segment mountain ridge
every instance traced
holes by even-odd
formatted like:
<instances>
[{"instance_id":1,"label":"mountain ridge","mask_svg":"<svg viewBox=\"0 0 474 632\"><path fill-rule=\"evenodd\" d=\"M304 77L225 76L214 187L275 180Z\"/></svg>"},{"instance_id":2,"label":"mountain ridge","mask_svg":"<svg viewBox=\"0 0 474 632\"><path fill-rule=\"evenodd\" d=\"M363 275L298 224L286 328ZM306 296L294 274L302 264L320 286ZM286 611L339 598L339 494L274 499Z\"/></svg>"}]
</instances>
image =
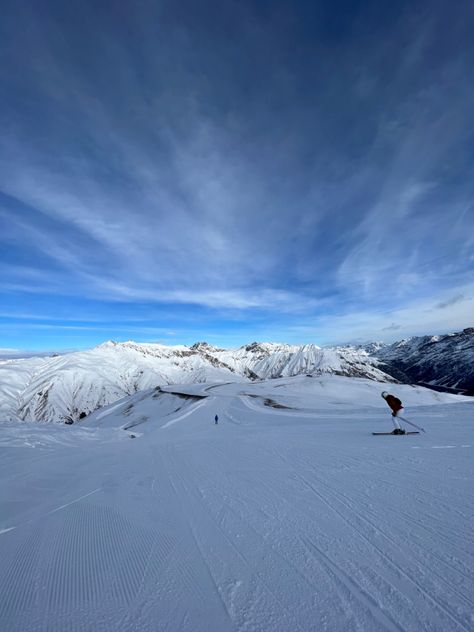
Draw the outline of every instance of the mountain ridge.
<instances>
[{"instance_id":1,"label":"mountain ridge","mask_svg":"<svg viewBox=\"0 0 474 632\"><path fill-rule=\"evenodd\" d=\"M401 340L385 346L373 352L381 362L381 366L390 373L406 376L406 381L430 386L457 390L469 395L474 395L474 327L468 327L459 332L440 335L417 336Z\"/></svg>"},{"instance_id":2,"label":"mountain ridge","mask_svg":"<svg viewBox=\"0 0 474 632\"><path fill-rule=\"evenodd\" d=\"M367 378L380 381L395 381L389 375L377 367L377 362L362 350L346 349L322 349L313 344L300 346L276 343L252 343L229 351L200 342L190 347L182 345L170 346L153 343L146 343L106 341L90 350L39 358L0 361L0 418L8 420L63 421L75 421L106 405L135 392L160 385L203 382L248 381L304 374L319 375L323 373Z\"/></svg>"},{"instance_id":3,"label":"mountain ridge","mask_svg":"<svg viewBox=\"0 0 474 632\"><path fill-rule=\"evenodd\" d=\"M421 384L436 388L453 389L466 394L474 394L474 328L467 328L460 332L443 335L411 337L391 344L371 343L356 346L346 345L322 348L313 344L297 345L267 342L253 342L234 349L225 349L200 341L190 346L149 343L106 341L89 350L50 356L0 360L0 420L75 421L108 404L140 390L171 384L236 381L251 381L301 375L316 376L326 374L365 378L382 382L395 382Z\"/></svg>"}]
</instances>

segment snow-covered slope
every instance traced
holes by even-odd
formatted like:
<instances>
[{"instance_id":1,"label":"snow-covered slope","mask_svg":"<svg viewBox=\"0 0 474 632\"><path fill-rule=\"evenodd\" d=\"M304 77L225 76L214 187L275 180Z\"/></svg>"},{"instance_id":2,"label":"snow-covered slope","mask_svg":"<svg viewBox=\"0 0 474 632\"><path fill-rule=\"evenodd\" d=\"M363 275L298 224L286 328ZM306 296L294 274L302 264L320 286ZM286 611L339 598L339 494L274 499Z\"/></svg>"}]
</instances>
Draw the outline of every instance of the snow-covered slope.
<instances>
[{"instance_id":1,"label":"snow-covered slope","mask_svg":"<svg viewBox=\"0 0 474 632\"><path fill-rule=\"evenodd\" d=\"M381 385L371 380L324 375L226 384L194 384L149 389L113 403L76 425L0 423L0 630L11 632L147 631L188 632L306 632L313 631L376 632L468 632L473 629L474 585L472 542L474 457L473 399L405 385L389 386L405 402L407 416L427 430L425 435L373 437L371 431L391 429L390 412L380 396Z\"/></svg>"},{"instance_id":2,"label":"snow-covered slope","mask_svg":"<svg viewBox=\"0 0 474 632\"><path fill-rule=\"evenodd\" d=\"M351 377L365 377L379 381L392 381L390 377L377 367L377 362L362 350L343 348L330 348L322 349L314 345L309 344L288 352L277 352L258 362L254 367L254 371L263 378L272 378L305 374L317 375L326 374L332 374Z\"/></svg>"},{"instance_id":3,"label":"snow-covered slope","mask_svg":"<svg viewBox=\"0 0 474 632\"><path fill-rule=\"evenodd\" d=\"M48 364L48 358L35 357L30 359L10 360L0 360L0 420L18 419L23 399L22 401L23 394L29 386L34 380L36 375Z\"/></svg>"},{"instance_id":4,"label":"snow-covered slope","mask_svg":"<svg viewBox=\"0 0 474 632\"><path fill-rule=\"evenodd\" d=\"M135 428L141 432L154 431L157 426L168 425L170 418L176 421L188 416L191 410L199 408L214 398L235 398L248 408L263 412L270 409L285 410L287 415L314 418L315 413L334 414L343 411L353 411L355 407L362 407L367 412L389 420L390 411L381 395L383 385L368 379L331 375L321 375L320 377L298 376L246 383L188 384L163 386L139 392L94 412L81 423L81 427L95 428L100 427L120 428L124 430ZM394 384L389 387L402 401L408 411L414 407L442 404L464 403L470 400L463 396L437 392L423 387L399 384Z\"/></svg>"},{"instance_id":5,"label":"snow-covered slope","mask_svg":"<svg viewBox=\"0 0 474 632\"><path fill-rule=\"evenodd\" d=\"M321 349L312 344L301 347L271 343L255 343L232 350L219 349L204 343L197 343L191 347L150 344L107 342L91 350L47 358L31 358L20 360L0 361L0 406L1 420L40 420L49 421L78 420L91 412L124 396L159 385L216 381L242 381L303 374L320 375L324 373L368 378L381 381L394 381L389 375L377 368L377 361L364 350L348 349Z\"/></svg>"},{"instance_id":6,"label":"snow-covered slope","mask_svg":"<svg viewBox=\"0 0 474 632\"><path fill-rule=\"evenodd\" d=\"M176 382L197 382L239 379L231 370L212 357L208 358L183 346L167 347L163 345L107 342L89 351L73 353L51 358L37 358L0 362L0 408L3 419L60 421L68 419L76 420L105 405L132 393L158 385Z\"/></svg>"},{"instance_id":7,"label":"snow-covered slope","mask_svg":"<svg viewBox=\"0 0 474 632\"><path fill-rule=\"evenodd\" d=\"M252 378L265 378L270 376L265 371L265 363L268 358L277 357L282 357L286 362L291 355L299 350L298 346L283 344L263 342L254 342L239 348L227 350L211 348L210 353L241 375L247 375Z\"/></svg>"},{"instance_id":8,"label":"snow-covered slope","mask_svg":"<svg viewBox=\"0 0 474 632\"><path fill-rule=\"evenodd\" d=\"M259 343L255 342L246 346L229 350L217 349L207 346L208 353L232 368L239 374L264 379L306 374L319 375L326 373L356 377L366 377L381 381L392 379L387 374L377 368L377 361L363 349L349 348L321 348L312 344L300 346L271 343Z\"/></svg>"}]
</instances>

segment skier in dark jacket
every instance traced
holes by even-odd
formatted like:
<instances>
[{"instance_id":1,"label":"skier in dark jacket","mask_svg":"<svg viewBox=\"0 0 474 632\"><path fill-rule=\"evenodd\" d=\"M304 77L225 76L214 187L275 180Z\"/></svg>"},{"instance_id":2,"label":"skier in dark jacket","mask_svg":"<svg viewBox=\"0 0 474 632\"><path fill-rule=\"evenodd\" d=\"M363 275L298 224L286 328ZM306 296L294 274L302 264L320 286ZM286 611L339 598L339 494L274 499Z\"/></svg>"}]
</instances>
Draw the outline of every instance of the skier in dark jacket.
<instances>
[{"instance_id":1,"label":"skier in dark jacket","mask_svg":"<svg viewBox=\"0 0 474 632\"><path fill-rule=\"evenodd\" d=\"M385 391L381 394L392 411L392 420L395 427L393 433L394 434L404 434L405 430L401 428L401 427L397 419L397 416L402 409L403 411L403 406L401 400L395 396Z\"/></svg>"},{"instance_id":2,"label":"skier in dark jacket","mask_svg":"<svg viewBox=\"0 0 474 632\"><path fill-rule=\"evenodd\" d=\"M215 418L215 423L217 426L218 422L218 416L216 413Z\"/></svg>"}]
</instances>

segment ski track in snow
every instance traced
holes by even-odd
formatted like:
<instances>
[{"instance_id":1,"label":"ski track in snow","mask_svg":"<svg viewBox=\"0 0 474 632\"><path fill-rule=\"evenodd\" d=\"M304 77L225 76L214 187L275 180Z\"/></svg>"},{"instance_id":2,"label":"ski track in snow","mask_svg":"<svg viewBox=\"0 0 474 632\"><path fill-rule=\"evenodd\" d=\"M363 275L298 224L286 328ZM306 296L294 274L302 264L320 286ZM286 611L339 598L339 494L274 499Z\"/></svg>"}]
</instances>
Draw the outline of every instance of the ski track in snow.
<instances>
[{"instance_id":1,"label":"ski track in snow","mask_svg":"<svg viewBox=\"0 0 474 632\"><path fill-rule=\"evenodd\" d=\"M134 399L133 420L148 419L141 435L131 442L124 431L123 402L97 414L101 432L85 427L47 429L48 441L29 426L3 426L0 467L3 484L0 495L0 629L10 632L142 631L157 632L301 632L342 630L364 632L470 632L474 629L473 478L471 404L454 404L410 411L429 433L411 438L370 436L381 413L372 410L330 409L327 399L311 414L299 389L290 396L300 401L302 412L263 406L265 397L278 401L284 384L260 384L255 399L242 394L242 384L213 386L212 395L176 410L176 402L138 396ZM26 440L43 453L32 460ZM448 407L450 420L456 410L456 423L448 427L444 422ZM209 392L210 386L192 387L192 393Z\"/></svg>"},{"instance_id":2,"label":"ski track in snow","mask_svg":"<svg viewBox=\"0 0 474 632\"><path fill-rule=\"evenodd\" d=\"M168 428L170 426L195 413L196 410L200 408L207 403L205 399L196 403L192 406L191 410L188 410L180 415L175 417L163 425L162 429Z\"/></svg>"},{"instance_id":3,"label":"ski track in snow","mask_svg":"<svg viewBox=\"0 0 474 632\"><path fill-rule=\"evenodd\" d=\"M66 508L75 503L93 494L94 494L100 490L100 487L79 497L74 499L71 501L53 509L43 515L48 515L56 512ZM8 532L30 523L33 520L30 520L25 523L13 526L0 530L0 534ZM42 516L39 516L40 519Z\"/></svg>"}]
</instances>

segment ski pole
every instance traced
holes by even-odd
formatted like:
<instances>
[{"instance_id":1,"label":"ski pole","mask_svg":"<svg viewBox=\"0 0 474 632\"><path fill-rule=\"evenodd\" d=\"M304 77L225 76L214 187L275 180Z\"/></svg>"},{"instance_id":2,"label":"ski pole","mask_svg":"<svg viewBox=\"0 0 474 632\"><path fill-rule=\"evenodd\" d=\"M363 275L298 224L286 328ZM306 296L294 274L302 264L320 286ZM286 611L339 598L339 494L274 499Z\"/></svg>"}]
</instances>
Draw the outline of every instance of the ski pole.
<instances>
[{"instance_id":1,"label":"ski pole","mask_svg":"<svg viewBox=\"0 0 474 632\"><path fill-rule=\"evenodd\" d=\"M400 419L412 426L416 428L424 433L426 433L426 431L421 427L403 417L399 415L397 415L396 419Z\"/></svg>"}]
</instances>

